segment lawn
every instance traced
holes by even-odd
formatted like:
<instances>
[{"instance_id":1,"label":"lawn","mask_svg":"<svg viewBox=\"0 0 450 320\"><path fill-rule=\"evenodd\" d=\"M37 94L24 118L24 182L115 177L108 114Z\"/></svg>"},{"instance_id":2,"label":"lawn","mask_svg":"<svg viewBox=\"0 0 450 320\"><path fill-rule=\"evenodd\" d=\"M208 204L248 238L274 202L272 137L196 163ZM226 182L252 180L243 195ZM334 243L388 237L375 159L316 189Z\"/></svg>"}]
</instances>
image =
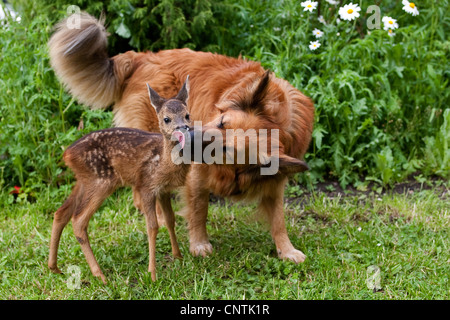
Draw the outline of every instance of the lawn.
<instances>
[{"instance_id":1,"label":"lawn","mask_svg":"<svg viewBox=\"0 0 450 320\"><path fill-rule=\"evenodd\" d=\"M53 213L65 198L70 188L62 188L56 198L52 192L44 193L34 202L14 203L5 207L0 219L0 249L3 253L0 263L1 282L0 299L256 299L449 299L450 285L448 278L450 271L450 194L447 184L437 187L400 193L363 193L347 195L325 192L314 192L299 198L287 199L285 210L288 232L294 245L307 255L307 260L300 265L278 259L270 234L264 224L257 222L252 212L254 207L214 200L209 207L208 231L215 250L212 256L205 258L195 258L189 252L188 235L184 218L177 216L177 233L183 260L174 260L171 256L170 242L167 230L162 228L157 241L157 281L153 283L148 272L148 250L144 219L133 206L130 190L120 190L110 197L91 220L89 231L92 248L108 280L107 286L92 276L80 247L73 234L71 224L67 226L62 236L59 253L59 265L64 274L52 274L47 267L48 249ZM174 207L179 209L180 203L174 198Z\"/></svg>"}]
</instances>

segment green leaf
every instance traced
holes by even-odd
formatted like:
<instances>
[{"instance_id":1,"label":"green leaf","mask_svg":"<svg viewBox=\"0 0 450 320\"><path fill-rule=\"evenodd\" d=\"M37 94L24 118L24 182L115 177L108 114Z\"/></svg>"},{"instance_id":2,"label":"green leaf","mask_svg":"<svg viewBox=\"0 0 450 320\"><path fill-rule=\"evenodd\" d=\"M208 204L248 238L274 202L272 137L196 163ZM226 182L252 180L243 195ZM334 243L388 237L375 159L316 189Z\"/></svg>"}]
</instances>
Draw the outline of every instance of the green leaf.
<instances>
[{"instance_id":1,"label":"green leaf","mask_svg":"<svg viewBox=\"0 0 450 320\"><path fill-rule=\"evenodd\" d=\"M314 129L313 134L313 138L315 141L316 146L318 151L321 149L322 143L322 138L325 136L323 135L328 133L324 128L320 126L316 126Z\"/></svg>"},{"instance_id":2,"label":"green leaf","mask_svg":"<svg viewBox=\"0 0 450 320\"><path fill-rule=\"evenodd\" d=\"M131 33L129 28L122 22L121 22L119 26L116 28L115 32L120 36L124 38L129 38L131 37Z\"/></svg>"}]
</instances>

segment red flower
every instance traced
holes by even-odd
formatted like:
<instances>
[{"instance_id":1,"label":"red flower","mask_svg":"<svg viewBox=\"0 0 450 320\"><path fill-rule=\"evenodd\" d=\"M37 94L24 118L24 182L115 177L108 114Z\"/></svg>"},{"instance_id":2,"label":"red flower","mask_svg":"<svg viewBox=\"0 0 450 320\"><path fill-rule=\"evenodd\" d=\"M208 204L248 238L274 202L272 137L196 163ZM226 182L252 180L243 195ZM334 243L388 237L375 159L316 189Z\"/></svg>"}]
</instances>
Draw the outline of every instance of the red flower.
<instances>
[{"instance_id":1,"label":"red flower","mask_svg":"<svg viewBox=\"0 0 450 320\"><path fill-rule=\"evenodd\" d=\"M18 194L22 191L20 189L22 188L18 186L14 186L14 190L9 193L12 194Z\"/></svg>"}]
</instances>

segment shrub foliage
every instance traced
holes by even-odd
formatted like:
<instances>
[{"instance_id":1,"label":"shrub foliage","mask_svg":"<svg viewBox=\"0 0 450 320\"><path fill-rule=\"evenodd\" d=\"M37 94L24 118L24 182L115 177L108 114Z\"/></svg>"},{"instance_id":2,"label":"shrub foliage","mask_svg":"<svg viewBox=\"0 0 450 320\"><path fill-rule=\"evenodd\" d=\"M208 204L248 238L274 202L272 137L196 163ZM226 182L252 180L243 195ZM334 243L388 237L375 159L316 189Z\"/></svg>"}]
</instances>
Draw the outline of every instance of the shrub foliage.
<instances>
[{"instance_id":1,"label":"shrub foliage","mask_svg":"<svg viewBox=\"0 0 450 320\"><path fill-rule=\"evenodd\" d=\"M181 1L169 0L120 0L107 2L82 0L62 1L37 0L32 7L27 1L17 0L12 2L23 19L19 22L9 19L7 25L0 28L0 85L0 186L7 191L20 184L24 193L30 193L48 184L55 186L66 177L61 158L64 148L87 132L111 126L111 112L89 110L78 104L62 88L49 65L46 45L54 24L66 15L68 5L76 5L94 15L105 13L110 39L111 54L130 50L156 50L180 47L212 51L233 56L241 55L260 62L278 76L284 78L313 99L317 109L312 143L306 159L312 169L308 174L298 176L297 181L310 184L327 179L338 180L343 187L351 184L364 188L371 180L385 186L405 179L417 172L424 178L434 175L450 178L450 169L449 52L448 30L450 19L448 1L421 1L417 17L403 11L401 1L360 1L361 17L354 21L338 21L337 7L322 0L314 12L304 12L300 1L292 0L277 1L231 0L218 1L200 0ZM366 21L371 17L365 10L372 4L379 4L381 14L396 18L399 26L392 38L382 29L368 30ZM310 50L308 44L319 39L321 46L316 50ZM316 27L325 34L316 40L312 32Z\"/></svg>"}]
</instances>

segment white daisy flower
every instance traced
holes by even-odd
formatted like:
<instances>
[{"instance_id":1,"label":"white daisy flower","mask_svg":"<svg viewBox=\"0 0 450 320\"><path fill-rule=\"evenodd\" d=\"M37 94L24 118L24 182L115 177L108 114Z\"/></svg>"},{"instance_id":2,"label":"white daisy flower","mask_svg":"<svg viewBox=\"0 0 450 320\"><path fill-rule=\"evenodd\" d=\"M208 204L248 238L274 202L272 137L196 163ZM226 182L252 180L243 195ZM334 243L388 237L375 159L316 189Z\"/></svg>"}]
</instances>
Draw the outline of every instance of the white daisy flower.
<instances>
[{"instance_id":1,"label":"white daisy flower","mask_svg":"<svg viewBox=\"0 0 450 320\"><path fill-rule=\"evenodd\" d=\"M318 21L321 23L326 24L326 22L323 16L321 16L323 15L319 16Z\"/></svg>"},{"instance_id":2,"label":"white daisy flower","mask_svg":"<svg viewBox=\"0 0 450 320\"><path fill-rule=\"evenodd\" d=\"M310 43L309 47L311 50L315 50L320 47L321 43L320 45L319 41L310 41Z\"/></svg>"},{"instance_id":3,"label":"white daisy flower","mask_svg":"<svg viewBox=\"0 0 450 320\"><path fill-rule=\"evenodd\" d=\"M304 11L308 11L312 12L313 10L317 8L318 2L316 1L305 1L301 3L301 7L302 6L304 7Z\"/></svg>"},{"instance_id":4,"label":"white daisy flower","mask_svg":"<svg viewBox=\"0 0 450 320\"><path fill-rule=\"evenodd\" d=\"M395 36L395 34L392 29L389 29L388 31L388 35L391 37Z\"/></svg>"},{"instance_id":5,"label":"white daisy flower","mask_svg":"<svg viewBox=\"0 0 450 320\"><path fill-rule=\"evenodd\" d=\"M390 29L394 30L398 28L399 26L397 22L397 20L387 16L384 16L382 19L382 21L384 25L383 29L386 30Z\"/></svg>"},{"instance_id":6,"label":"white daisy flower","mask_svg":"<svg viewBox=\"0 0 450 320\"><path fill-rule=\"evenodd\" d=\"M362 9L356 4L351 3L346 5L345 5L339 9L339 14L341 19L350 21L360 16L359 11Z\"/></svg>"},{"instance_id":7,"label":"white daisy flower","mask_svg":"<svg viewBox=\"0 0 450 320\"><path fill-rule=\"evenodd\" d=\"M319 38L323 36L323 32L316 28L313 30L313 35L317 38Z\"/></svg>"},{"instance_id":8,"label":"white daisy flower","mask_svg":"<svg viewBox=\"0 0 450 320\"><path fill-rule=\"evenodd\" d=\"M406 0L403 0L402 3L405 6L402 9L408 13L412 14L414 16L419 15L419 12L416 6L413 2L410 2Z\"/></svg>"},{"instance_id":9,"label":"white daisy flower","mask_svg":"<svg viewBox=\"0 0 450 320\"><path fill-rule=\"evenodd\" d=\"M333 0L326 0L329 4L334 5L338 5L339 3L339 1Z\"/></svg>"}]
</instances>

